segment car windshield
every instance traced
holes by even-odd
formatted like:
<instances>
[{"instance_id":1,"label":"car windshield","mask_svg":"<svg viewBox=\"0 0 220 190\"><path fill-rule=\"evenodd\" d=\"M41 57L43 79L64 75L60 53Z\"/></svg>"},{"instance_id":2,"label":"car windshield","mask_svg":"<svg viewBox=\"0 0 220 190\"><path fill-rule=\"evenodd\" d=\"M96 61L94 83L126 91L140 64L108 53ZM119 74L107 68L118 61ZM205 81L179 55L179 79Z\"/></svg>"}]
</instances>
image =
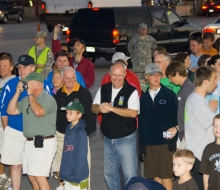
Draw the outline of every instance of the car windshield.
<instances>
[{"instance_id":1,"label":"car windshield","mask_svg":"<svg viewBox=\"0 0 220 190\"><path fill-rule=\"evenodd\" d=\"M6 2L0 2L0 8L7 8L8 3Z\"/></svg>"},{"instance_id":2,"label":"car windshield","mask_svg":"<svg viewBox=\"0 0 220 190\"><path fill-rule=\"evenodd\" d=\"M213 23L215 24L219 24L220 22L220 17Z\"/></svg>"},{"instance_id":3,"label":"car windshield","mask_svg":"<svg viewBox=\"0 0 220 190\"><path fill-rule=\"evenodd\" d=\"M74 26L83 27L108 27L113 26L114 16L114 14L112 10L107 9L101 10L103 9L85 9L79 10L72 21L72 22Z\"/></svg>"}]
</instances>

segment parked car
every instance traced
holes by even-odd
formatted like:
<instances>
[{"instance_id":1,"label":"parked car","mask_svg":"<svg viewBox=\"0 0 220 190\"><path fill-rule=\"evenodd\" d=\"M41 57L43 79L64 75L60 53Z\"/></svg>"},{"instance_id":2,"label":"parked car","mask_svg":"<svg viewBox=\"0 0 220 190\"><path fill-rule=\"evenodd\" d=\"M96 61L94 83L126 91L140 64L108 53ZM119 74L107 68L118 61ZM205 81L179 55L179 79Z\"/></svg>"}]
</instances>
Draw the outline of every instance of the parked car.
<instances>
[{"instance_id":1,"label":"parked car","mask_svg":"<svg viewBox=\"0 0 220 190\"><path fill-rule=\"evenodd\" d=\"M138 28L140 23L146 23L148 26L147 33L155 38L158 45L166 48L168 52L188 51L187 50L189 46L189 41L192 36L201 36L202 28L192 24L191 25L187 19L182 19L175 11L168 8L160 6L158 7L138 7L97 8L79 9L71 21L69 28L69 36L66 40L70 42L72 38L81 38L87 43L86 52L91 60L94 62L96 58L103 57L107 60L111 60L112 55L116 52L123 52L128 55L127 45L132 36L138 33Z\"/></svg>"},{"instance_id":2,"label":"parked car","mask_svg":"<svg viewBox=\"0 0 220 190\"><path fill-rule=\"evenodd\" d=\"M212 2L208 1L202 6L202 10L203 16L209 15L207 16L210 16L212 14L219 14L220 12L220 2Z\"/></svg>"},{"instance_id":3,"label":"parked car","mask_svg":"<svg viewBox=\"0 0 220 190\"><path fill-rule=\"evenodd\" d=\"M10 20L15 20L19 23L21 23L23 21L24 15L24 10L20 2L14 1L0 1L0 20L2 23L6 23Z\"/></svg>"},{"instance_id":4,"label":"parked car","mask_svg":"<svg viewBox=\"0 0 220 190\"><path fill-rule=\"evenodd\" d=\"M204 27L202 31L203 33L203 34L207 32L211 32L214 33L215 37L215 39L219 38L220 36L220 17L213 23L209 24Z\"/></svg>"}]
</instances>

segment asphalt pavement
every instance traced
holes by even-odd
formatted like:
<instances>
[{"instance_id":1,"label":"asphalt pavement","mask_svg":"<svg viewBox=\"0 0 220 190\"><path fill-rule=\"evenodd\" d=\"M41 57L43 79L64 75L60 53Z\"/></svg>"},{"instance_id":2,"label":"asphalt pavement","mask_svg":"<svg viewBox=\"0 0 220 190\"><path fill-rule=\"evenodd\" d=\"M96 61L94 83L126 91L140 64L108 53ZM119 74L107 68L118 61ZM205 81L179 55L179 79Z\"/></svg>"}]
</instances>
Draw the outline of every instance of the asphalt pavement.
<instances>
[{"instance_id":1,"label":"asphalt pavement","mask_svg":"<svg viewBox=\"0 0 220 190\"><path fill-rule=\"evenodd\" d=\"M33 36L37 29L38 22L35 20L24 20L24 23L18 24L12 21L5 25L0 23L0 52L10 52L16 62L19 56L27 51L34 43ZM92 161L91 174L91 190L108 190L103 176L103 137L99 129L99 125L97 125L97 131L90 136L90 144ZM95 84L90 88L93 98L96 93L100 85L102 77L108 72L110 65L111 67L111 62L101 59L96 61L95 65L96 71ZM208 24L214 22L218 16L213 16L209 17L188 17L190 23L196 24L203 27ZM31 186L29 180L28 182L27 176L22 176L21 190L31 190ZM55 190L57 186L57 181L53 178L49 178L49 182L52 190ZM52 33L49 33L47 39L46 44L51 47ZM40 25L42 31L47 31L45 24ZM65 36L61 36L61 41L65 41Z\"/></svg>"}]
</instances>

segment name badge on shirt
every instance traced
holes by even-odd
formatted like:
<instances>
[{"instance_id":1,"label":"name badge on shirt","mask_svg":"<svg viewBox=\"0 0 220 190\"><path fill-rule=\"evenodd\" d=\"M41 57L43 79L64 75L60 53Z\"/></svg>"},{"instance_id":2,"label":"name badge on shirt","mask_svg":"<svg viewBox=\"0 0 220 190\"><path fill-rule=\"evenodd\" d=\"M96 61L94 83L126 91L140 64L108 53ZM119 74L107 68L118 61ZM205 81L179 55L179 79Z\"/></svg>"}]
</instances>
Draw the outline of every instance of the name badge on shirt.
<instances>
[{"instance_id":1,"label":"name badge on shirt","mask_svg":"<svg viewBox=\"0 0 220 190\"><path fill-rule=\"evenodd\" d=\"M124 100L124 96L120 96L119 100L118 105L123 105Z\"/></svg>"}]
</instances>

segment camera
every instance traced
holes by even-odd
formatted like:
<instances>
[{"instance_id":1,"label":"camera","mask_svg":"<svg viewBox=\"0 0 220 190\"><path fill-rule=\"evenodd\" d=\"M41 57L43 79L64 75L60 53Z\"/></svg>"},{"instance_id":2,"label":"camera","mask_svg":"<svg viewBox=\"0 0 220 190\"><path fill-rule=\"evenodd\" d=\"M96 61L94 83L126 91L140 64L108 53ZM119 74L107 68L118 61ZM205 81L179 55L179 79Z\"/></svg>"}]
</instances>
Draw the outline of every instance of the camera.
<instances>
[{"instance_id":1,"label":"camera","mask_svg":"<svg viewBox=\"0 0 220 190\"><path fill-rule=\"evenodd\" d=\"M171 137L171 132L169 132L165 131L164 133L163 131L163 136L164 138L168 138Z\"/></svg>"},{"instance_id":2,"label":"camera","mask_svg":"<svg viewBox=\"0 0 220 190\"><path fill-rule=\"evenodd\" d=\"M23 83L23 89L27 90L28 88L28 84L27 83Z\"/></svg>"},{"instance_id":3,"label":"camera","mask_svg":"<svg viewBox=\"0 0 220 190\"><path fill-rule=\"evenodd\" d=\"M60 29L63 30L65 27L65 25L60 25Z\"/></svg>"}]
</instances>

